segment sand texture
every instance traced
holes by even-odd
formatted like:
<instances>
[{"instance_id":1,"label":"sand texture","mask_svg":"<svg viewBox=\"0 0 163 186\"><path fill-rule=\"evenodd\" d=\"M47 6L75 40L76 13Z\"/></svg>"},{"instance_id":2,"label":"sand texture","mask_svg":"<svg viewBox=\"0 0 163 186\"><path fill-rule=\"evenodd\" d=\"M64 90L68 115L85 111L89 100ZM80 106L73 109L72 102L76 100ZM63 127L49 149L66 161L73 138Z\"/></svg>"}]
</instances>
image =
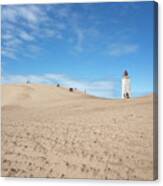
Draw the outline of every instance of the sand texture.
<instances>
[{"instance_id":1,"label":"sand texture","mask_svg":"<svg viewBox=\"0 0 163 186\"><path fill-rule=\"evenodd\" d=\"M28 85L24 84L16 85L2 85L2 123L1 127L2 131L2 176L33 177L64 178L80 178L103 179L119 179L150 180L154 179L153 147L153 95L127 100L108 100L89 96L77 91L70 93L68 89L48 85L30 84Z\"/></svg>"}]
</instances>

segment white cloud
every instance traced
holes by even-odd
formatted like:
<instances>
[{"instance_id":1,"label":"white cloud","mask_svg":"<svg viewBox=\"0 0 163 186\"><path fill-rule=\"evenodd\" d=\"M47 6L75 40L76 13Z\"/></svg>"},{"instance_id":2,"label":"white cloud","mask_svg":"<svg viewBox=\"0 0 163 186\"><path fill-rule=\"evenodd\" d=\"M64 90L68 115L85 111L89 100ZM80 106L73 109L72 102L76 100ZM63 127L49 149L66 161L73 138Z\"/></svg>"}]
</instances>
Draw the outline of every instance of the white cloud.
<instances>
[{"instance_id":1,"label":"white cloud","mask_svg":"<svg viewBox=\"0 0 163 186\"><path fill-rule=\"evenodd\" d=\"M64 42L65 40L73 42L70 43L69 52L72 53L77 53L77 54L90 49L95 49L95 45L97 41L96 38L101 37L96 26L96 20L93 20L91 24L87 26L83 24L85 20L85 17L74 10L72 11L71 7L69 6L45 5L41 6L41 5L12 5L8 6L2 6L2 45L5 51L9 49L3 45L13 40L18 39L23 42L18 45L12 46L18 51L26 46L31 45L40 46L40 43L44 42L48 39L59 40ZM21 51L21 55L25 57L27 56L26 53L28 53L28 56L34 56L34 53L29 53L32 51L27 51L25 52ZM16 58L18 56L18 52L14 54ZM10 55L8 51L8 56L10 59ZM48 50L45 47L44 50Z\"/></svg>"},{"instance_id":2,"label":"white cloud","mask_svg":"<svg viewBox=\"0 0 163 186\"><path fill-rule=\"evenodd\" d=\"M43 15L44 15L43 11L39 11L41 10L35 5L25 5L27 6L19 5L9 5L11 6L6 6L2 7L2 17L3 17L8 21L16 23L18 18L24 19L25 20L29 22L30 23L35 23L39 21L40 21L40 18L41 20Z\"/></svg>"},{"instance_id":3,"label":"white cloud","mask_svg":"<svg viewBox=\"0 0 163 186\"><path fill-rule=\"evenodd\" d=\"M20 17L21 17L28 21L30 25L30 23L32 23L36 24L37 22L41 21L41 20L44 15L43 11L39 11L41 10L36 6L30 6L29 8L24 6L19 8L18 9L19 13L18 13Z\"/></svg>"},{"instance_id":4,"label":"white cloud","mask_svg":"<svg viewBox=\"0 0 163 186\"><path fill-rule=\"evenodd\" d=\"M6 34L6 36L3 41L2 46L2 50L1 48L2 52L2 56L5 56L11 59L16 59L16 55L18 50L17 50L21 44L22 42L22 41L15 37L13 38L14 37L10 34Z\"/></svg>"},{"instance_id":5,"label":"white cloud","mask_svg":"<svg viewBox=\"0 0 163 186\"><path fill-rule=\"evenodd\" d=\"M70 88L68 87L76 88L81 91L85 91L86 90L88 94L97 96L101 97L112 98L114 97L114 94L115 84L113 80L106 80L100 81L102 80L96 81L86 81L76 80L69 77L63 74L56 74L46 73L48 74L38 75L7 75L3 77L2 78L2 83L24 83L28 80L32 83L41 83L56 84L58 83L65 87Z\"/></svg>"},{"instance_id":6,"label":"white cloud","mask_svg":"<svg viewBox=\"0 0 163 186\"><path fill-rule=\"evenodd\" d=\"M28 33L24 31L21 31L19 35L19 37L26 41L33 41L34 39L35 38Z\"/></svg>"},{"instance_id":7,"label":"white cloud","mask_svg":"<svg viewBox=\"0 0 163 186\"><path fill-rule=\"evenodd\" d=\"M65 29L65 27L64 23L57 22L57 21L52 19L47 13L46 10L46 6L43 8L42 6L36 5L12 5L8 6L3 6L2 9L2 46L4 53L3 51L4 57L5 56L11 59L16 58L19 54L20 49L21 51L21 56L27 57L26 53L28 53L28 56L33 56L32 52L36 52L33 50L34 51L28 50L29 51L24 50L24 53L21 49L25 47L26 48L31 45L36 48L36 47L40 48L39 44L41 40L44 41L49 38L58 39L62 39L62 35L61 31ZM13 53L14 49L16 51L17 49L17 52ZM12 51L12 53L9 52Z\"/></svg>"},{"instance_id":8,"label":"white cloud","mask_svg":"<svg viewBox=\"0 0 163 186\"><path fill-rule=\"evenodd\" d=\"M6 8L7 7L3 8L2 6L2 19L3 17L7 20L5 21L15 22L17 15L17 11L14 9L10 7Z\"/></svg>"},{"instance_id":9,"label":"white cloud","mask_svg":"<svg viewBox=\"0 0 163 186\"><path fill-rule=\"evenodd\" d=\"M108 47L107 52L110 56L120 56L129 54L134 53L138 50L138 45L136 44L128 43L130 44L126 43L116 43L112 44Z\"/></svg>"},{"instance_id":10,"label":"white cloud","mask_svg":"<svg viewBox=\"0 0 163 186\"><path fill-rule=\"evenodd\" d=\"M13 50L11 49L13 48L9 49L10 48L3 50L3 48L1 49L2 51L2 55L10 58L11 59L16 59L15 51Z\"/></svg>"},{"instance_id":11,"label":"white cloud","mask_svg":"<svg viewBox=\"0 0 163 186\"><path fill-rule=\"evenodd\" d=\"M83 50L83 46L85 31L84 30L78 27L75 29L76 37L76 39L77 41L75 46L75 50L78 52L82 52Z\"/></svg>"},{"instance_id":12,"label":"white cloud","mask_svg":"<svg viewBox=\"0 0 163 186\"><path fill-rule=\"evenodd\" d=\"M69 48L70 52L80 53L86 51L94 51L103 52L106 45L106 43L111 43L115 42L115 44L110 44L110 46L106 49L108 54L111 56L118 56L125 55L136 52L138 48L138 46L134 44L124 42L128 39L128 35L132 35L133 31L131 26L130 30L126 27L122 29L113 29L116 31L114 32L108 30L108 33L103 32L103 24L108 25L109 22L116 22L113 26L116 28L118 24L116 16L114 20L108 18L107 22L101 19L100 15L94 14L94 10L90 11L89 6L83 4L83 12L78 12L70 6L66 5L9 5L7 6L2 6L2 45L3 49L9 51L3 43L7 44L9 42L13 40L18 39L23 42L18 45L13 46L19 51L23 46L32 45L39 46L40 43L44 42L48 39L59 40L64 42L63 38L70 43ZM34 54L29 51L25 51L24 54L28 52L29 56ZM4 52L8 54L8 57L13 56L8 53L10 52ZM17 56L18 52L13 55ZM23 55L23 50L20 54ZM84 24L87 18L86 24ZM48 50L45 47L44 50Z\"/></svg>"}]
</instances>

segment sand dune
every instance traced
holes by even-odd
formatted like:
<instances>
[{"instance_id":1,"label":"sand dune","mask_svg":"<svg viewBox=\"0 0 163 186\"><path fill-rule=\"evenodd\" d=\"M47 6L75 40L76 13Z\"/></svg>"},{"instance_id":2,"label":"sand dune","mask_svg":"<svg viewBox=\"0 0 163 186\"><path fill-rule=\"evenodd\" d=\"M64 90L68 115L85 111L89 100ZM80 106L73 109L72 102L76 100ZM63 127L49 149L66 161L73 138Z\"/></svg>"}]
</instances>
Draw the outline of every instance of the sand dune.
<instances>
[{"instance_id":1,"label":"sand dune","mask_svg":"<svg viewBox=\"0 0 163 186\"><path fill-rule=\"evenodd\" d=\"M2 85L2 176L37 177L72 178L116 179L135 179L150 180L154 179L153 145L153 95L135 99L125 100L111 100L101 99L85 95L79 91L71 92L64 88L45 85L24 84L20 85Z\"/></svg>"}]
</instances>

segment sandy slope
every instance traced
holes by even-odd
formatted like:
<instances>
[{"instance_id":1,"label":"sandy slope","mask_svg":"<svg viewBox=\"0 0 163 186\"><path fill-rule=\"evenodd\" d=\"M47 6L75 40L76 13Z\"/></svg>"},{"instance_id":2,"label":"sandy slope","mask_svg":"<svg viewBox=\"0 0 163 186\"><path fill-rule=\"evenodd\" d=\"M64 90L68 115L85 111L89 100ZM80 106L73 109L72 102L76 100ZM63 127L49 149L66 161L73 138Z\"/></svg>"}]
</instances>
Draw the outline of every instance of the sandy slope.
<instances>
[{"instance_id":1,"label":"sandy slope","mask_svg":"<svg viewBox=\"0 0 163 186\"><path fill-rule=\"evenodd\" d=\"M2 85L2 176L40 177L85 178L108 179L153 179L153 124L152 95L138 99L124 100L108 100L91 97L78 92L70 92L66 89L45 85L27 85Z\"/></svg>"}]
</instances>

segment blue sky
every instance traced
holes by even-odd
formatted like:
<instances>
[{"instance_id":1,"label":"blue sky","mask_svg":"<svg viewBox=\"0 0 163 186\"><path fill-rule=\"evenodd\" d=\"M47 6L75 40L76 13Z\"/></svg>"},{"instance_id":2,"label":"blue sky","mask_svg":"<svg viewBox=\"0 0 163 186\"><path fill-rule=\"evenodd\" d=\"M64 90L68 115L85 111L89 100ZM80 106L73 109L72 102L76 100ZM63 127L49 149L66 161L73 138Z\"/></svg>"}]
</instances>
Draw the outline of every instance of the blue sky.
<instances>
[{"instance_id":1,"label":"blue sky","mask_svg":"<svg viewBox=\"0 0 163 186\"><path fill-rule=\"evenodd\" d=\"M132 92L133 96L141 96L153 92L153 28L154 2L124 3L118 3L77 4L58 4L36 5L14 5L2 6L2 82L7 83L21 83L29 80L34 83L45 83L52 84L59 83L64 86L69 87L75 87L83 91L86 89L89 94L109 98L120 98L121 92L121 80L124 69L127 69L132 81Z\"/></svg>"}]
</instances>

